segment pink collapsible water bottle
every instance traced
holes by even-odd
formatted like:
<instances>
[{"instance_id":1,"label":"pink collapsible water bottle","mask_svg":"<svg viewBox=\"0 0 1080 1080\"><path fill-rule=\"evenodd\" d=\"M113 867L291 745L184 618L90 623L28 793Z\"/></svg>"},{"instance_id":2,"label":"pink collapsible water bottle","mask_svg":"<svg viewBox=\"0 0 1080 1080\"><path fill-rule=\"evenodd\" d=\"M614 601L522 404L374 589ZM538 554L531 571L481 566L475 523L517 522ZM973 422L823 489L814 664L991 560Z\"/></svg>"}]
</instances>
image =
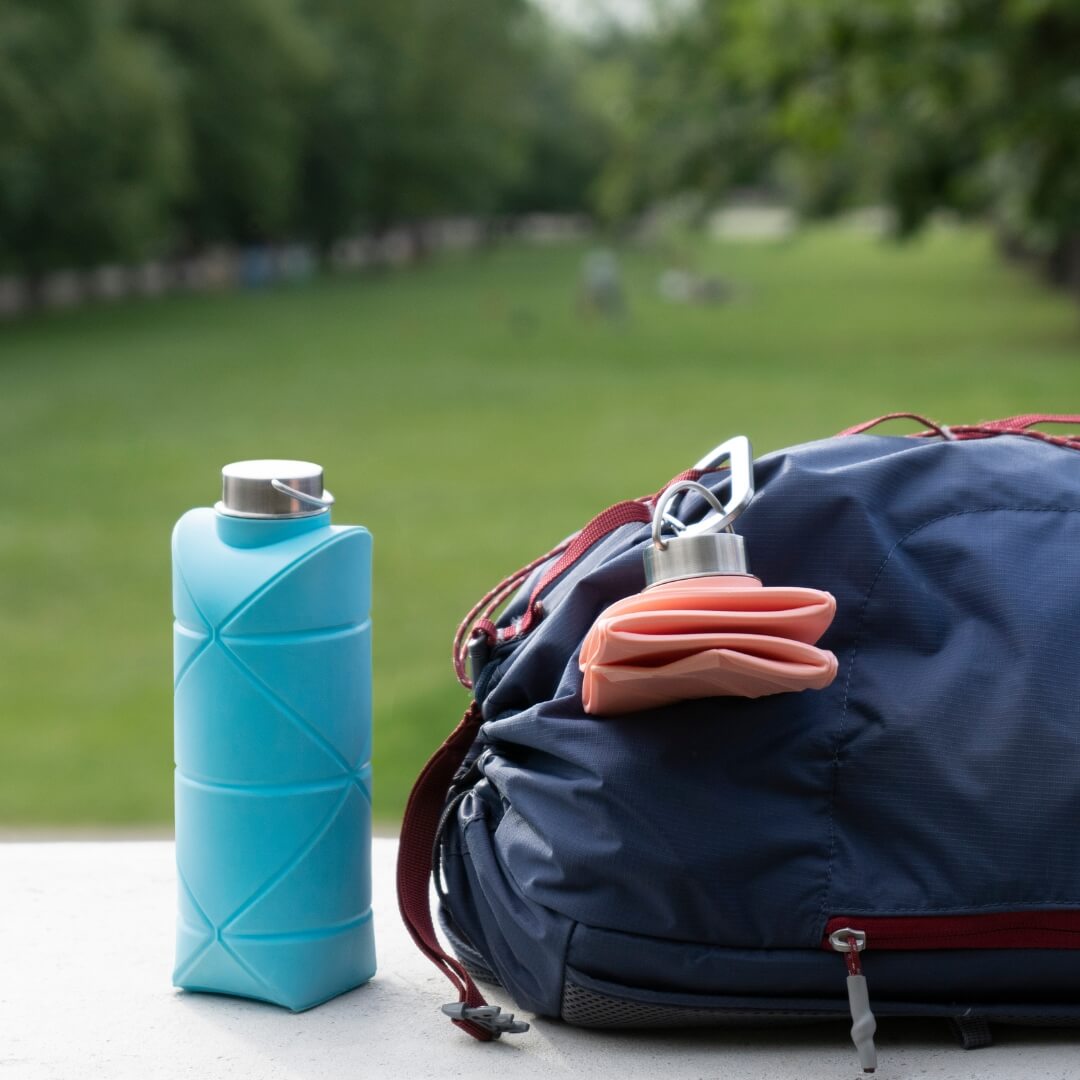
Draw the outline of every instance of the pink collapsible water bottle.
<instances>
[{"instance_id":1,"label":"pink collapsible water bottle","mask_svg":"<svg viewBox=\"0 0 1080 1080\"><path fill-rule=\"evenodd\" d=\"M726 506L703 484L688 479L673 483L657 498L652 523L652 543L644 550L645 591L616 602L602 613L585 638L579 658L586 711L594 715L617 715L691 699L719 696L755 696L826 687L836 678L836 656L815 644L832 622L836 602L828 592L802 587L767 587L749 572L744 541L730 526L754 496L750 441L737 435L711 454L712 461L730 459L731 493ZM685 526L672 512L673 503L687 490L697 491L714 511L695 525ZM676 532L664 537L665 527Z\"/></svg>"}]
</instances>

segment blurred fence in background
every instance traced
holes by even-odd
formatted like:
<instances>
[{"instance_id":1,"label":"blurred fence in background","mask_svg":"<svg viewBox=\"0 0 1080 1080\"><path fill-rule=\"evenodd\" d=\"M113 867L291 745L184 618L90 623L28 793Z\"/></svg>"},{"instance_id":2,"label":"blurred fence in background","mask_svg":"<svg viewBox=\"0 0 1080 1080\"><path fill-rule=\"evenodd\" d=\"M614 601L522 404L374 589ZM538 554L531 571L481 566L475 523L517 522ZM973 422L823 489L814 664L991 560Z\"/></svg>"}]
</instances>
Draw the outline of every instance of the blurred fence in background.
<instances>
[{"instance_id":1,"label":"blurred fence in background","mask_svg":"<svg viewBox=\"0 0 1080 1080\"><path fill-rule=\"evenodd\" d=\"M343 273L401 269L440 253L476 251L504 239L539 244L580 240L588 236L594 226L586 215L536 213L501 219L473 218L445 218L386 230L380 234L358 234L333 242L324 257L309 244L253 245L246 247L217 246L195 255L169 260L151 260L129 265L107 264L84 271L73 269L58 269L36 279L12 274L0 276L0 319L12 319L36 310L64 310L88 303L156 297L172 293L211 292L305 282L323 269Z\"/></svg>"}]
</instances>

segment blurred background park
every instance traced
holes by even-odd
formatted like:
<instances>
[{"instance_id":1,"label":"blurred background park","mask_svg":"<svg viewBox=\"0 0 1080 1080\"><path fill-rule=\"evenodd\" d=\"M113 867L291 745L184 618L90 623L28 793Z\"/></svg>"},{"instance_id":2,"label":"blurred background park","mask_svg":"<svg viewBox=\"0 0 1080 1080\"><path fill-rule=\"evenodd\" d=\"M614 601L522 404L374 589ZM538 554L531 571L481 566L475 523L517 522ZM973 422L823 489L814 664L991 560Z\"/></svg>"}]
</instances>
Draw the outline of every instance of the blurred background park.
<instances>
[{"instance_id":1,"label":"blurred background park","mask_svg":"<svg viewBox=\"0 0 1080 1080\"><path fill-rule=\"evenodd\" d=\"M186 508L216 501L222 464L247 457L298 457L323 463L340 523L364 523L375 533L375 812L386 828L398 820L412 777L468 704L450 669L450 640L461 614L490 586L616 500L651 491L731 434L747 433L759 452L826 435L879 413L911 408L948 423L1080 407L1080 13L1073 0L679 0L674 3L382 0L0 0L0 827L168 826L172 811L170 526Z\"/></svg>"}]
</instances>

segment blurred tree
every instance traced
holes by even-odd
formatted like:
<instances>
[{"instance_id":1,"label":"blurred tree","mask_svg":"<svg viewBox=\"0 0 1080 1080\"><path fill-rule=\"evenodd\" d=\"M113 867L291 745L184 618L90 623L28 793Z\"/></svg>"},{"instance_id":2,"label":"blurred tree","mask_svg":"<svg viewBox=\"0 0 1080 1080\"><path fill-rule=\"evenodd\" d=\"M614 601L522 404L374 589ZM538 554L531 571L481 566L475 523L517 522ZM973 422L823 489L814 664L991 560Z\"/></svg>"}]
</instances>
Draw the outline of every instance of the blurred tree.
<instances>
[{"instance_id":1,"label":"blurred tree","mask_svg":"<svg viewBox=\"0 0 1080 1080\"><path fill-rule=\"evenodd\" d=\"M713 193L750 181L775 188L808 213L828 213L853 202L884 201L894 209L898 232L909 235L937 209L992 216L1009 240L1008 248L1042 255L1052 276L1080 285L1080 142L1075 135L1080 117L1080 5L1071 0L796 0L707 0L688 9L656 42L656 58L639 72L633 134L605 177L619 211L667 188L685 186Z\"/></svg>"},{"instance_id":2,"label":"blurred tree","mask_svg":"<svg viewBox=\"0 0 1080 1080\"><path fill-rule=\"evenodd\" d=\"M759 81L759 68L740 63L735 51L753 47L749 36L744 32L738 3L705 3L682 10L647 35L614 32L606 44L604 62L597 66L593 78L593 95L603 104L616 136L614 149L597 188L597 206L606 218L618 220L657 201L691 189L713 199L735 187L768 185L779 142L772 124L772 102Z\"/></svg>"},{"instance_id":3,"label":"blurred tree","mask_svg":"<svg viewBox=\"0 0 1080 1080\"><path fill-rule=\"evenodd\" d=\"M758 7L739 0L739 24L747 46L734 60L736 68L755 84L768 108L787 187L806 212L827 214L854 200L885 199L894 210L899 233L912 233L937 208L969 212L984 210L989 195L982 169L995 114L1002 104L1005 37L991 26L1004 0L974 0L913 3L889 0L870 6L832 0L785 1Z\"/></svg>"},{"instance_id":4,"label":"blurred tree","mask_svg":"<svg viewBox=\"0 0 1080 1080\"><path fill-rule=\"evenodd\" d=\"M794 35L804 47L803 59L787 58L774 73L781 130L819 170L827 157L841 161L870 188L879 190L895 210L900 233L914 232L937 209L991 215L1016 248L1043 256L1052 276L1080 286L1080 143L1075 136L1080 119L1080 7L1072 0L963 0L867 5L821 0L798 4L790 0L758 12L763 37L773 42Z\"/></svg>"},{"instance_id":5,"label":"blurred tree","mask_svg":"<svg viewBox=\"0 0 1080 1080\"><path fill-rule=\"evenodd\" d=\"M176 86L152 43L126 26L123 7L111 0L54 0L46 5L31 0L6 0L0 7L0 267L35 273L60 265L87 265L111 259L135 258L161 247L170 234L170 205L184 183L184 138Z\"/></svg>"},{"instance_id":6,"label":"blurred tree","mask_svg":"<svg viewBox=\"0 0 1080 1080\"><path fill-rule=\"evenodd\" d=\"M178 0L133 0L138 26L158 37L182 90L192 181L177 209L185 242L191 246L225 240L258 241L287 235L296 217L300 165L308 98L328 75L330 57L295 0L229 0L218 4Z\"/></svg>"},{"instance_id":7,"label":"blurred tree","mask_svg":"<svg viewBox=\"0 0 1080 1080\"><path fill-rule=\"evenodd\" d=\"M477 0L456 8L438 0L232 0L216 5L179 0L58 0L48 5L7 0L0 8L0 265L36 269L196 248L219 242L252 243L307 234L324 247L349 231L420 225L430 216L580 209L605 157L612 126L604 79L623 61L554 27L529 0ZM590 74L599 55L601 75Z\"/></svg>"},{"instance_id":8,"label":"blurred tree","mask_svg":"<svg viewBox=\"0 0 1080 1080\"><path fill-rule=\"evenodd\" d=\"M448 5L440 0L398 0L394 3L359 4L346 0L307 0L307 8L333 61L327 87L312 103L305 162L305 205L313 233L323 242L359 226L379 229L395 223L417 223L434 214L481 213L494 209L504 188L522 172L526 150L527 76L534 59L526 28L533 14L525 0L473 0L469 5Z\"/></svg>"},{"instance_id":9,"label":"blurred tree","mask_svg":"<svg viewBox=\"0 0 1080 1080\"><path fill-rule=\"evenodd\" d=\"M518 135L525 147L521 167L499 199L500 212L512 214L526 212L579 212L590 208L593 190L613 144L614 127L601 93L596 92L596 71L606 63L604 46L567 32L534 12L522 29L523 45L528 52L519 72L523 82L517 119Z\"/></svg>"}]
</instances>

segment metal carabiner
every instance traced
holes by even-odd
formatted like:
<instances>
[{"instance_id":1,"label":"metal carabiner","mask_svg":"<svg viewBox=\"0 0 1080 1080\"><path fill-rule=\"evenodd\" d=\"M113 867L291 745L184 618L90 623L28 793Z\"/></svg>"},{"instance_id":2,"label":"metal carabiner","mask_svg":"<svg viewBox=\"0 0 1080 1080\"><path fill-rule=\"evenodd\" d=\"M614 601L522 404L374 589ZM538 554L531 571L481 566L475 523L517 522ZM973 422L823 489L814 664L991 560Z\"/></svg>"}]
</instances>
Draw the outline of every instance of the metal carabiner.
<instances>
[{"instance_id":1,"label":"metal carabiner","mask_svg":"<svg viewBox=\"0 0 1080 1080\"><path fill-rule=\"evenodd\" d=\"M685 525L677 515L678 504L686 490L699 490L701 486L693 482L681 481L670 486L657 501L657 512L654 516L654 539L659 541L658 529L668 524L678 536L690 536L727 529L746 508L754 497L753 454L749 439L743 435L737 435L722 443L694 465L695 471L704 472L714 471L727 459L730 464L731 493L726 503L721 504L715 495L708 491L707 500L714 509L700 521L692 525ZM672 498L666 498L669 491Z\"/></svg>"}]
</instances>

